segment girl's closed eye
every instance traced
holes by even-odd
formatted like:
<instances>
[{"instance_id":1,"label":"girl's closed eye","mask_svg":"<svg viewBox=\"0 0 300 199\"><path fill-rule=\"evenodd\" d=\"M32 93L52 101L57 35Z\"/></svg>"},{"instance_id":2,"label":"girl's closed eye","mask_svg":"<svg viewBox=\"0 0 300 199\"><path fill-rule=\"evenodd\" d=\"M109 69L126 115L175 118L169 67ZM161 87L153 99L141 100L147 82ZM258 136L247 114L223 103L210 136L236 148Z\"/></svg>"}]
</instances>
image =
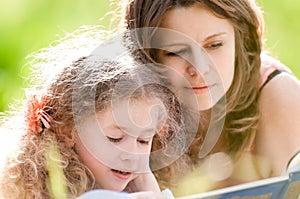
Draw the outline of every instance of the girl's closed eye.
<instances>
[{"instance_id":1,"label":"girl's closed eye","mask_svg":"<svg viewBox=\"0 0 300 199\"><path fill-rule=\"evenodd\" d=\"M138 141L138 142L143 145L149 145L151 139L147 138L140 138L136 140Z\"/></svg>"},{"instance_id":2,"label":"girl's closed eye","mask_svg":"<svg viewBox=\"0 0 300 199\"><path fill-rule=\"evenodd\" d=\"M115 143L121 142L120 141L124 138L120 137L112 137L106 136L110 142Z\"/></svg>"}]
</instances>

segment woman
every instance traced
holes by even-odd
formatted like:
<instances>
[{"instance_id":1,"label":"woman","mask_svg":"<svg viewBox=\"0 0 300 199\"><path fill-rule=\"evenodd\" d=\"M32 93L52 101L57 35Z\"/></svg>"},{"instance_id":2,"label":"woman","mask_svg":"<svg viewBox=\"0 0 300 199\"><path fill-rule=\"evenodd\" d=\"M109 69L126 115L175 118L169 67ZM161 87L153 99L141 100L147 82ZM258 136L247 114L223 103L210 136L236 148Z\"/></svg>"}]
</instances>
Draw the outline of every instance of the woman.
<instances>
[{"instance_id":1,"label":"woman","mask_svg":"<svg viewBox=\"0 0 300 199\"><path fill-rule=\"evenodd\" d=\"M274 59L262 53L263 21L260 9L253 0L131 0L127 2L122 23L126 29L132 31L141 53L140 60L147 63L155 62L167 67L171 72L166 73L170 83L179 90L183 87L191 91L189 96L195 96L198 102L198 107L195 107L202 115L197 135L189 149L188 153L195 163L194 165L198 164L204 156L216 154L221 152L231 156L235 164L230 181L221 186L280 175L285 169L291 157L299 150L300 142L300 125L297 121L300 115L300 108L298 104L300 97L300 86L299 82L286 67ZM220 136L215 130L209 130L213 124L221 126ZM182 79L187 82L185 85L176 79L173 74L180 74ZM207 145L207 141L210 137L216 138ZM242 175L246 168L248 175ZM218 116L216 121L214 115L219 112Z\"/></svg>"}]
</instances>

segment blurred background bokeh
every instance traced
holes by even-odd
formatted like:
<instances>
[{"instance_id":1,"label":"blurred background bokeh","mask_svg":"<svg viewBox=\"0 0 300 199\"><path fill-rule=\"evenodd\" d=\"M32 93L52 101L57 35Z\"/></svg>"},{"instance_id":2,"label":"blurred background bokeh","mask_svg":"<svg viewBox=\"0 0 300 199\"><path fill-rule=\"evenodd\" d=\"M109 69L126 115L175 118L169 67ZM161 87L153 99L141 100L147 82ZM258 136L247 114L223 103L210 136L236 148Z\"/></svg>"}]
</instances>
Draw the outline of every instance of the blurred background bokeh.
<instances>
[{"instance_id":1,"label":"blurred background bokeh","mask_svg":"<svg viewBox=\"0 0 300 199\"><path fill-rule=\"evenodd\" d=\"M108 0L37 0L0 0L0 112L7 110L9 104L13 103L14 99L18 99L24 96L23 90L28 82L24 80L30 73L27 66L25 56L41 48L48 46L50 42L59 39L67 33L73 31L80 26L86 24L101 24L108 27L109 21L109 16L103 20L99 20L104 16L106 12L115 8ZM300 78L300 69L298 66L299 53L297 47L300 46L300 40L298 37L300 34L300 26L298 22L300 18L300 0L287 0L283 1L275 0L258 0L259 4L263 7L266 26L266 47L276 57L291 68L296 75Z\"/></svg>"}]
</instances>

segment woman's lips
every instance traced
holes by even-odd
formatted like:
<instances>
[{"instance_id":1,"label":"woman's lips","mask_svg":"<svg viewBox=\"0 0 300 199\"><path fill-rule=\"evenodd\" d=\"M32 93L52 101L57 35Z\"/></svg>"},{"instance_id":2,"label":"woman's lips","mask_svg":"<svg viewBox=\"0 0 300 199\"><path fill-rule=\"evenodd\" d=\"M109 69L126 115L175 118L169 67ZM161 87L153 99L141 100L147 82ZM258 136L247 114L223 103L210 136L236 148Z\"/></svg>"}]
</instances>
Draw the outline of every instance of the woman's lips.
<instances>
[{"instance_id":1,"label":"woman's lips","mask_svg":"<svg viewBox=\"0 0 300 199\"><path fill-rule=\"evenodd\" d=\"M112 173L118 178L123 180L127 180L132 174L132 172L121 171L119 170L111 169Z\"/></svg>"},{"instance_id":2,"label":"woman's lips","mask_svg":"<svg viewBox=\"0 0 300 199\"><path fill-rule=\"evenodd\" d=\"M202 94L207 92L215 85L199 85L201 86L198 86L184 87L191 90L196 94Z\"/></svg>"}]
</instances>

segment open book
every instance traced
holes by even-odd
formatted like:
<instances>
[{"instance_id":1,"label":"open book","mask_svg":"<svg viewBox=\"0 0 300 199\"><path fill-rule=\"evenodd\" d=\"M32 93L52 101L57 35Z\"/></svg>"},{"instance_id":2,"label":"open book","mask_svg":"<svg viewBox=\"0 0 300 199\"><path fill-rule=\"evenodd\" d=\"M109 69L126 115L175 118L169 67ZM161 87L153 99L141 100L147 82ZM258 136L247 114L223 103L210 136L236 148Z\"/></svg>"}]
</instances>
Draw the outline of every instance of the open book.
<instances>
[{"instance_id":1,"label":"open book","mask_svg":"<svg viewBox=\"0 0 300 199\"><path fill-rule=\"evenodd\" d=\"M286 174L276 177L260 180L238 185L212 191L181 197L177 197L176 199L300 199L300 151L292 159L294 161L290 161L287 167ZM94 190L86 193L77 199L89 199L104 198L111 199L116 198L124 199L131 198L128 194L105 190Z\"/></svg>"},{"instance_id":2,"label":"open book","mask_svg":"<svg viewBox=\"0 0 300 199\"><path fill-rule=\"evenodd\" d=\"M191 195L177 198L178 199L300 199L300 165L294 169L290 170L287 174L279 177L275 177L261 180L247 183L226 188L216 190L208 192Z\"/></svg>"}]
</instances>

